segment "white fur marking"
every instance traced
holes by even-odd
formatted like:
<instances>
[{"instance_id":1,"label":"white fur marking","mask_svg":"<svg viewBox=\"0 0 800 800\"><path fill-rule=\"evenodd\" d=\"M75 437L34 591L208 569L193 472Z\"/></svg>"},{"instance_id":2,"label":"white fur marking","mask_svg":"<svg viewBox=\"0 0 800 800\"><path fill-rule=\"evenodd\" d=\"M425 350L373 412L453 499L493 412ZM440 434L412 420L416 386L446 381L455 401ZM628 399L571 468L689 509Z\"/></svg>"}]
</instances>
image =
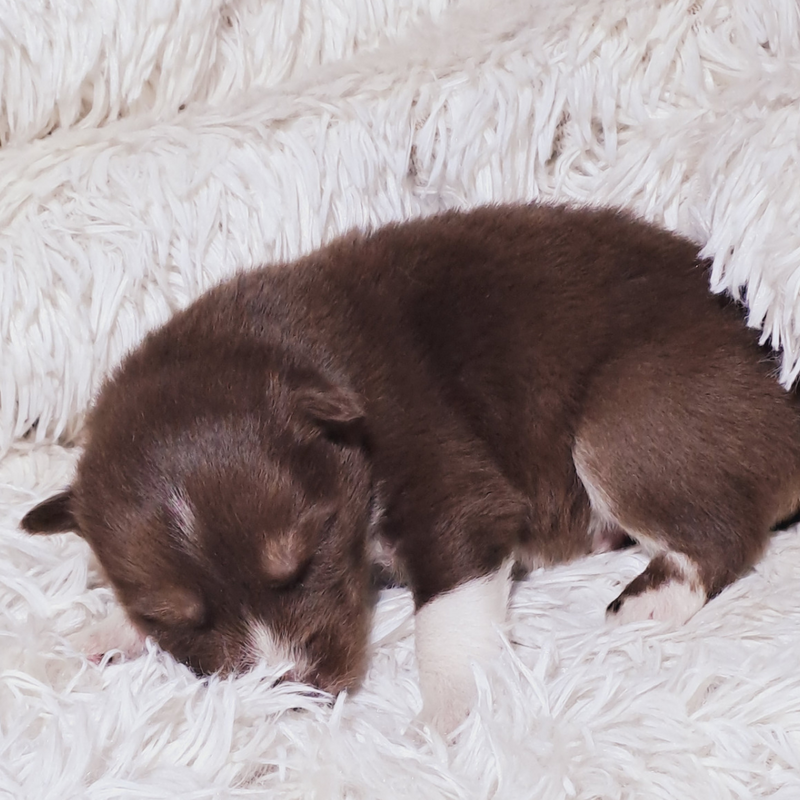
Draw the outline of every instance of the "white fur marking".
<instances>
[{"instance_id":1,"label":"white fur marking","mask_svg":"<svg viewBox=\"0 0 800 800\"><path fill-rule=\"evenodd\" d=\"M696 564L684 554L671 552L663 555L680 571L680 576L672 579L657 588L648 590L639 595L625 597L618 611L607 616L614 625L619 625L646 620L654 620L666 623L672 628L680 627L694 615L706 603L706 595L701 582Z\"/></svg>"},{"instance_id":2,"label":"white fur marking","mask_svg":"<svg viewBox=\"0 0 800 800\"><path fill-rule=\"evenodd\" d=\"M669 552L665 554L665 558L671 562L675 568L679 570L683 581L695 588L700 588L702 583L697 565L693 560L684 554L676 552Z\"/></svg>"},{"instance_id":3,"label":"white fur marking","mask_svg":"<svg viewBox=\"0 0 800 800\"><path fill-rule=\"evenodd\" d=\"M180 545L188 546L190 550L194 550L197 546L196 524L194 511L190 501L186 495L182 490L178 489L170 496L168 503L169 509L175 517L181 534Z\"/></svg>"},{"instance_id":4,"label":"white fur marking","mask_svg":"<svg viewBox=\"0 0 800 800\"><path fill-rule=\"evenodd\" d=\"M625 598L618 612L608 616L611 622L619 625L646 620L654 620L666 623L671 627L679 627L687 621L705 604L706 598L703 592L686 583L673 580L656 589L649 590L639 595Z\"/></svg>"},{"instance_id":5,"label":"white fur marking","mask_svg":"<svg viewBox=\"0 0 800 800\"><path fill-rule=\"evenodd\" d=\"M270 666L291 668L292 676L299 680L309 671L307 660L299 653L296 648L282 641L272 632L267 624L259 620L254 620L249 623L248 654L256 661L264 661Z\"/></svg>"},{"instance_id":6,"label":"white fur marking","mask_svg":"<svg viewBox=\"0 0 800 800\"><path fill-rule=\"evenodd\" d=\"M497 628L505 622L510 586L511 562L507 562L499 571L488 577L472 580L428 602L416 614L416 648L423 702L422 718L443 734L452 731L467 715L474 702L476 691L471 665L473 661L484 666L501 650Z\"/></svg>"}]
</instances>

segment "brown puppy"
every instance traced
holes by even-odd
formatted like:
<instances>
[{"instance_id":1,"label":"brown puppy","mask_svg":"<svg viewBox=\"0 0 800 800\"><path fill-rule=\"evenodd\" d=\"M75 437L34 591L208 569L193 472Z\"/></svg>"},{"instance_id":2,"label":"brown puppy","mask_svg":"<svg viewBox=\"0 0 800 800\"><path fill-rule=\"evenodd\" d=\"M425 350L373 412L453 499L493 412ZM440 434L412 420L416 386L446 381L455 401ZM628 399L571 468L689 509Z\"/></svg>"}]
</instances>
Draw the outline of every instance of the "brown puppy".
<instances>
[{"instance_id":1,"label":"brown puppy","mask_svg":"<svg viewBox=\"0 0 800 800\"><path fill-rule=\"evenodd\" d=\"M21 523L28 532L77 531L90 542L140 637L143 632L199 672L240 670L262 657L290 657L297 677L334 692L356 684L364 669L370 612L370 572L377 553L396 565L412 589L417 607L417 648L426 713L443 730L464 716L474 695L469 661L487 659L496 647L494 626L504 618L512 560L529 566L556 563L614 543L627 534L653 551L649 567L608 608L613 618L683 621L756 561L774 524L794 513L800 496L800 415L795 397L777 386L770 361L735 305L711 294L694 244L617 212L511 205L456 212L342 238L304 259L243 274L214 289L145 340L103 387L89 422L89 439L72 488L33 509Z\"/></svg>"}]
</instances>

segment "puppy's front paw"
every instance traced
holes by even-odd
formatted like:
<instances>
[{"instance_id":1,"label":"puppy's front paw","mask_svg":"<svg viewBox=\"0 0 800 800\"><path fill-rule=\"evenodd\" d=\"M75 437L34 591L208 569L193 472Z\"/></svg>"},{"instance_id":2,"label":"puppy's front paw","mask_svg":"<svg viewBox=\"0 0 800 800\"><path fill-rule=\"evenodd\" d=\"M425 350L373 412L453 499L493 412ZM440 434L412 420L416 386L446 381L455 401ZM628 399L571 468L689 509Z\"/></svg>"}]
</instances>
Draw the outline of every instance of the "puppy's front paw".
<instances>
[{"instance_id":1,"label":"puppy's front paw","mask_svg":"<svg viewBox=\"0 0 800 800\"><path fill-rule=\"evenodd\" d=\"M420 721L430 726L443 736L453 732L468 716L475 703L477 691L471 672L456 674L449 672L433 672L428 670L420 673L420 679L423 707L419 717Z\"/></svg>"},{"instance_id":2,"label":"puppy's front paw","mask_svg":"<svg viewBox=\"0 0 800 800\"><path fill-rule=\"evenodd\" d=\"M126 660L136 658L145 652L145 635L133 625L122 608L116 606L106 618L81 630L69 637L69 641L76 650L84 654L94 663L99 664L107 653L114 651L119 652Z\"/></svg>"},{"instance_id":3,"label":"puppy's front paw","mask_svg":"<svg viewBox=\"0 0 800 800\"><path fill-rule=\"evenodd\" d=\"M423 706L421 718L443 735L450 733L467 717L476 700L477 692L472 671L472 664L486 665L501 652L501 641L497 628L502 626L505 619L510 583L510 562L493 575L467 582L444 594L437 596L419 609L416 615L416 646Z\"/></svg>"}]
</instances>

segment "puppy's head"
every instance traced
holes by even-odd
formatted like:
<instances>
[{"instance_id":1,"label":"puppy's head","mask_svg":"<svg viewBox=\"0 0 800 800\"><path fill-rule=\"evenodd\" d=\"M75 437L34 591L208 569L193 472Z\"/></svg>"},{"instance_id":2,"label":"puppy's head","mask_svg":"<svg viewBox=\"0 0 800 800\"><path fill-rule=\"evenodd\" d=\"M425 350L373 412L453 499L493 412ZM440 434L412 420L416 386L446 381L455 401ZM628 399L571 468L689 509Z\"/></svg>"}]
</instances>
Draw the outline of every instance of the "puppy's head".
<instances>
[{"instance_id":1,"label":"puppy's head","mask_svg":"<svg viewBox=\"0 0 800 800\"><path fill-rule=\"evenodd\" d=\"M76 531L89 542L134 624L199 674L245 670L262 658L294 661L294 677L333 692L357 684L363 670L369 622L369 567L365 540L369 514L370 477L362 442L363 411L358 396L309 369L289 363L258 346L208 349L201 358L154 356L152 348L131 358L103 389L89 422L89 439L71 488L34 508L23 518L22 527L30 532Z\"/></svg>"}]
</instances>

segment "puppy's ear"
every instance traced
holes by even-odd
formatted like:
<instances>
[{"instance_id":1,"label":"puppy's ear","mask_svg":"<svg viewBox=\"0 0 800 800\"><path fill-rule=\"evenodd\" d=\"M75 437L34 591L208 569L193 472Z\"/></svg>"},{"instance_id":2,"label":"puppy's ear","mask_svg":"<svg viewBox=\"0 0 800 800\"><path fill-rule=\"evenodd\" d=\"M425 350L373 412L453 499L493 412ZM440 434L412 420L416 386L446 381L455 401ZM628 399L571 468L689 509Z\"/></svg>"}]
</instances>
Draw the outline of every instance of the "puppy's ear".
<instances>
[{"instance_id":1,"label":"puppy's ear","mask_svg":"<svg viewBox=\"0 0 800 800\"><path fill-rule=\"evenodd\" d=\"M354 443L362 437L365 418L365 410L362 400L358 394L346 388L330 384L322 386L313 386L300 389L297 396L298 405L302 413L331 437L346 443Z\"/></svg>"},{"instance_id":2,"label":"puppy's ear","mask_svg":"<svg viewBox=\"0 0 800 800\"><path fill-rule=\"evenodd\" d=\"M80 534L79 526L72 510L73 502L73 490L68 489L38 504L23 517L20 524L23 530L32 534L50 534L60 532L72 531Z\"/></svg>"}]
</instances>

